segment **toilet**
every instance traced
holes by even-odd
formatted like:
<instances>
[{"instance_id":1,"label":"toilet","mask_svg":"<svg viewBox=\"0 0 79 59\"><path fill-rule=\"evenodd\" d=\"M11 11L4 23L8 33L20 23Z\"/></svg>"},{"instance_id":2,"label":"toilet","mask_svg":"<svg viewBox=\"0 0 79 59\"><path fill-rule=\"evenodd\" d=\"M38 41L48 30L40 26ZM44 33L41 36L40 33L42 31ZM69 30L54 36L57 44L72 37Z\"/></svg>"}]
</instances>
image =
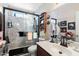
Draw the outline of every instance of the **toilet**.
<instances>
[{"instance_id":1,"label":"toilet","mask_svg":"<svg viewBox=\"0 0 79 59\"><path fill-rule=\"evenodd\" d=\"M28 52L29 52L31 56L36 56L37 46L38 45L33 45L29 47L28 48Z\"/></svg>"}]
</instances>

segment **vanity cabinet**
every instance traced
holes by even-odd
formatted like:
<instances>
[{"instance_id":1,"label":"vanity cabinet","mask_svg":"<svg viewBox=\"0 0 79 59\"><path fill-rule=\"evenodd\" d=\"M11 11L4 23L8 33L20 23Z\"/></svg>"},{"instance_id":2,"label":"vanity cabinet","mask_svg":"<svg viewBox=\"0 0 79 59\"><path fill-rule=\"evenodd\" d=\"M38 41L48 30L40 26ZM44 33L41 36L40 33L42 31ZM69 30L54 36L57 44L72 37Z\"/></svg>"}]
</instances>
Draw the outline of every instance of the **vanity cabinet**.
<instances>
[{"instance_id":1,"label":"vanity cabinet","mask_svg":"<svg viewBox=\"0 0 79 59\"><path fill-rule=\"evenodd\" d=\"M38 45L37 46L37 56L52 56L50 54L41 47Z\"/></svg>"}]
</instances>

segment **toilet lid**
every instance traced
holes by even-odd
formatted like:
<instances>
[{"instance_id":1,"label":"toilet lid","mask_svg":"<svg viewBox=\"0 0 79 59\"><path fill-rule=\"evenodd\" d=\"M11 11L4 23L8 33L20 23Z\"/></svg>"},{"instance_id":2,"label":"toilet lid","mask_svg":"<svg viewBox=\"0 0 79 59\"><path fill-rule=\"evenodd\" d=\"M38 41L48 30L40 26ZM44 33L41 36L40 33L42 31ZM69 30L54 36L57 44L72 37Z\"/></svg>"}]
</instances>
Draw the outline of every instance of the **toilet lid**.
<instances>
[{"instance_id":1,"label":"toilet lid","mask_svg":"<svg viewBox=\"0 0 79 59\"><path fill-rule=\"evenodd\" d=\"M33 52L37 50L37 45L33 45L29 47L28 50L29 52Z\"/></svg>"}]
</instances>

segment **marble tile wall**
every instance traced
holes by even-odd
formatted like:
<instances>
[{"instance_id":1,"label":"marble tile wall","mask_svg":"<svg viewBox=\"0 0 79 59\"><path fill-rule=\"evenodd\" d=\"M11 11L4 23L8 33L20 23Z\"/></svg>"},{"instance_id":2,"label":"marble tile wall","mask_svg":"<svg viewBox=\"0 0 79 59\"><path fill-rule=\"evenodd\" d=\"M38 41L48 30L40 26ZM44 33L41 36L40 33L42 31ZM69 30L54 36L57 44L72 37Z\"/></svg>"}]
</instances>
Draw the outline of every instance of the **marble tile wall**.
<instances>
[{"instance_id":1,"label":"marble tile wall","mask_svg":"<svg viewBox=\"0 0 79 59\"><path fill-rule=\"evenodd\" d=\"M17 33L21 31L26 32L34 32L33 25L34 21L33 21L35 16L27 14L23 17L25 18L20 17L16 17L12 15L12 11L6 10L5 16L6 14L5 19L5 36L8 36L11 43L15 43L20 45L19 46L23 43L26 43L27 41L27 37L19 37L19 33ZM10 28L9 29L7 24L8 22L12 22L12 27Z\"/></svg>"}]
</instances>

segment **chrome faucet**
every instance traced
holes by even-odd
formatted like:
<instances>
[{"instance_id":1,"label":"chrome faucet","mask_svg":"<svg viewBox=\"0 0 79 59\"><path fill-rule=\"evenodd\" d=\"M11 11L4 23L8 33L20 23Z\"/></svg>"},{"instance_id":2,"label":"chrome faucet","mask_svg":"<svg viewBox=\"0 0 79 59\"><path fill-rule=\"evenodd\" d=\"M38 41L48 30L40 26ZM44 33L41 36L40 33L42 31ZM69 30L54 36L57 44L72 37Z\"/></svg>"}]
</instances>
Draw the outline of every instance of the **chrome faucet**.
<instances>
[{"instance_id":1,"label":"chrome faucet","mask_svg":"<svg viewBox=\"0 0 79 59\"><path fill-rule=\"evenodd\" d=\"M67 44L67 37L65 36L61 36L61 41L60 45L67 47L68 47Z\"/></svg>"}]
</instances>

